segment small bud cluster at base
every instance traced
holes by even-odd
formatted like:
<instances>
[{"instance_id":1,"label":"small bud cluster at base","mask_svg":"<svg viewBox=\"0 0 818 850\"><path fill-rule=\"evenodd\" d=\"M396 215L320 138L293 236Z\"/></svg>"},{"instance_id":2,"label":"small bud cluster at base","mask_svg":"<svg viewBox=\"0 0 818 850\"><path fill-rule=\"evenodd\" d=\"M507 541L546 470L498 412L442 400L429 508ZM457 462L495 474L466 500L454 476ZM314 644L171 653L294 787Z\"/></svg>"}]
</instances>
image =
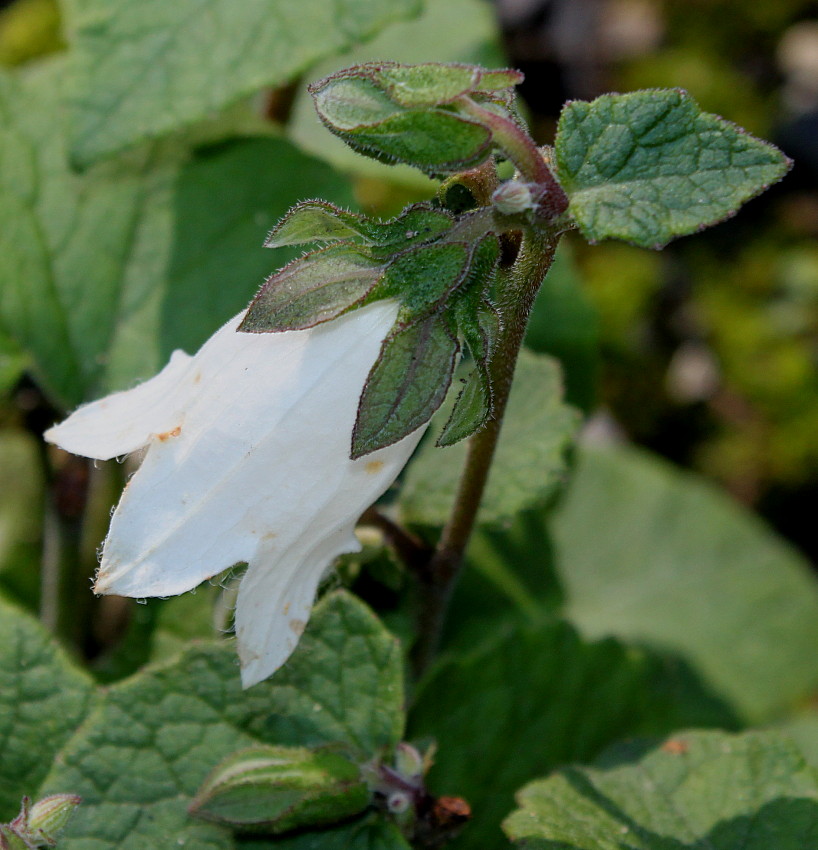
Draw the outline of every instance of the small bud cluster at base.
<instances>
[{"instance_id":1,"label":"small bud cluster at base","mask_svg":"<svg viewBox=\"0 0 818 850\"><path fill-rule=\"evenodd\" d=\"M410 744L403 742L397 746L392 766L375 761L363 767L363 771L375 799L394 820L406 837L424 847L439 847L452 838L472 815L467 801L457 797L434 797L426 790L424 778L432 763L434 751L431 747L424 755Z\"/></svg>"}]
</instances>

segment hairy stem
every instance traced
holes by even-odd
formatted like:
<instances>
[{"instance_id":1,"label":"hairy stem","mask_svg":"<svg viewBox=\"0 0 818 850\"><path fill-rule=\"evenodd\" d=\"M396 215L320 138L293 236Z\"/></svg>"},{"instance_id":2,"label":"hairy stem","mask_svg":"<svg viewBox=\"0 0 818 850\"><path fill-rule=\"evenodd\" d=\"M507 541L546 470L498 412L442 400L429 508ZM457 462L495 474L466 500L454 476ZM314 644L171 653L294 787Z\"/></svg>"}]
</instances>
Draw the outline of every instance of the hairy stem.
<instances>
[{"instance_id":1,"label":"hairy stem","mask_svg":"<svg viewBox=\"0 0 818 850\"><path fill-rule=\"evenodd\" d=\"M545 191L557 187L562 192L531 136L509 117L498 113L476 102L467 96L461 96L456 103L467 113L491 129L495 141L527 181L541 185Z\"/></svg>"},{"instance_id":2,"label":"hairy stem","mask_svg":"<svg viewBox=\"0 0 818 850\"><path fill-rule=\"evenodd\" d=\"M464 555L475 521L495 452L511 388L515 366L535 297L553 259L558 237L546 232L530 231L524 238L518 259L506 274L499 305L504 324L493 354L490 367L494 393L492 418L484 428L469 440L467 456L450 516L434 554L419 574L418 635L412 657L414 672L418 677L428 668L438 648L450 599L463 563Z\"/></svg>"}]
</instances>

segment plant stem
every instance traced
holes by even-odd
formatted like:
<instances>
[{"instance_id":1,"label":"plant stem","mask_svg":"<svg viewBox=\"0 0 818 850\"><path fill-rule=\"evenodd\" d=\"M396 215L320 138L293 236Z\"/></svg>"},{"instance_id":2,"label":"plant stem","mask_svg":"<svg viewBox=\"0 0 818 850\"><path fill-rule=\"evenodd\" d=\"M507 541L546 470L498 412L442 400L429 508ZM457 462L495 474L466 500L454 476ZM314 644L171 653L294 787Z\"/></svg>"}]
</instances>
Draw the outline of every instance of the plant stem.
<instances>
[{"instance_id":1,"label":"plant stem","mask_svg":"<svg viewBox=\"0 0 818 850\"><path fill-rule=\"evenodd\" d=\"M418 677L427 669L437 652L450 599L462 566L465 550L472 532L495 452L510 392L517 359L535 297L553 259L558 237L549 232L531 230L525 235L517 261L505 274L505 283L498 304L503 321L503 327L492 355L490 367L493 391L493 416L483 429L469 440L466 460L451 513L434 554L419 574L418 637L412 656L414 672Z\"/></svg>"},{"instance_id":2,"label":"plant stem","mask_svg":"<svg viewBox=\"0 0 818 850\"><path fill-rule=\"evenodd\" d=\"M562 190L552 174L541 153L531 136L509 117L500 114L477 103L468 96L462 96L456 101L465 113L473 117L491 129L495 144L499 146L525 179L542 187L547 191L559 190L562 195Z\"/></svg>"}]
</instances>

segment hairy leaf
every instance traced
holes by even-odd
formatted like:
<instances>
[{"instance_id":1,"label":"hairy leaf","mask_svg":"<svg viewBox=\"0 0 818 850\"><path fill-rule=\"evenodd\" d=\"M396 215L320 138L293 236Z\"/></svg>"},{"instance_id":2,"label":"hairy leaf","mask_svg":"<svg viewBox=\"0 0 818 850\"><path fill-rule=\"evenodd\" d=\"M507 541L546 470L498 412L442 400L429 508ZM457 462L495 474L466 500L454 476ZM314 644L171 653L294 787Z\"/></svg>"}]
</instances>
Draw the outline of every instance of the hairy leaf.
<instances>
[{"instance_id":1,"label":"hairy leaf","mask_svg":"<svg viewBox=\"0 0 818 850\"><path fill-rule=\"evenodd\" d=\"M390 262L374 295L379 298L395 297L402 302L402 321L410 322L427 314L435 307L441 304L462 285L470 268L472 250L468 244L461 242L450 242L418 247L399 254Z\"/></svg>"},{"instance_id":2,"label":"hairy leaf","mask_svg":"<svg viewBox=\"0 0 818 850\"><path fill-rule=\"evenodd\" d=\"M342 240L359 240L368 246L373 253L388 255L413 245L430 241L442 235L452 227L454 220L450 214L426 204L417 204L407 207L398 217L385 221L379 221L338 208L324 201L306 201L297 205L280 221L269 235L265 243L266 247L275 247L316 242Z\"/></svg>"},{"instance_id":3,"label":"hairy leaf","mask_svg":"<svg viewBox=\"0 0 818 850\"><path fill-rule=\"evenodd\" d=\"M452 408L451 413L436 442L436 446L445 447L467 438L481 429L491 417L492 409L492 400L491 389L488 377L484 369L478 367L472 370L463 380L463 384Z\"/></svg>"},{"instance_id":4,"label":"hairy leaf","mask_svg":"<svg viewBox=\"0 0 818 850\"><path fill-rule=\"evenodd\" d=\"M743 203L783 177L791 164L780 151L717 116L701 111L695 101L682 90L647 90L624 95L604 95L591 102L570 101L561 113L556 141L556 160L559 180L570 199L569 212L587 238L593 241L616 237L644 247L658 248L677 237L692 233L732 215Z\"/></svg>"},{"instance_id":5,"label":"hairy leaf","mask_svg":"<svg viewBox=\"0 0 818 850\"><path fill-rule=\"evenodd\" d=\"M370 373L362 393L352 439L352 457L357 458L398 441L427 422L442 403L451 381L459 346L444 315L434 314L429 317L397 329L385 340L378 360Z\"/></svg>"},{"instance_id":6,"label":"hairy leaf","mask_svg":"<svg viewBox=\"0 0 818 850\"><path fill-rule=\"evenodd\" d=\"M502 65L504 58L497 35L496 21L491 7L482 0L425 0L423 12L417 19L399 22L385 29L371 42L356 48L341 58L327 61L313 72L311 79L316 82L353 63L380 62L385 57L408 63L449 61L475 63L487 66ZM297 95L288 131L303 149L330 162L344 171L371 176L392 183L396 182L429 196L435 191L434 183L409 165L388 166L357 154L339 138L331 136L317 119L311 97L305 92Z\"/></svg>"},{"instance_id":7,"label":"hairy leaf","mask_svg":"<svg viewBox=\"0 0 818 850\"><path fill-rule=\"evenodd\" d=\"M186 814L191 798L215 765L234 751L260 743L311 747L338 742L362 759L397 743L403 731L402 667L398 645L368 609L347 593L334 593L320 602L295 654L275 678L242 693L232 646L194 646L169 664L148 669L108 690L103 703L73 740L46 781L42 793L69 788L83 797L83 803L61 838L60 848L78 850L92 846L98 850L166 850L169 839L197 850L229 850L234 846L231 834L222 827L193 820Z\"/></svg>"},{"instance_id":8,"label":"hairy leaf","mask_svg":"<svg viewBox=\"0 0 818 850\"><path fill-rule=\"evenodd\" d=\"M383 273L383 265L356 248L342 244L328 247L294 260L269 278L251 304L238 330L256 333L305 329L333 319L364 300Z\"/></svg>"},{"instance_id":9,"label":"hairy leaf","mask_svg":"<svg viewBox=\"0 0 818 850\"><path fill-rule=\"evenodd\" d=\"M76 668L48 634L35 620L0 598L0 821L6 821L17 815L23 795L33 796L61 749L94 706L96 694L92 681ZM72 791L66 786L54 789L54 793Z\"/></svg>"}]
</instances>

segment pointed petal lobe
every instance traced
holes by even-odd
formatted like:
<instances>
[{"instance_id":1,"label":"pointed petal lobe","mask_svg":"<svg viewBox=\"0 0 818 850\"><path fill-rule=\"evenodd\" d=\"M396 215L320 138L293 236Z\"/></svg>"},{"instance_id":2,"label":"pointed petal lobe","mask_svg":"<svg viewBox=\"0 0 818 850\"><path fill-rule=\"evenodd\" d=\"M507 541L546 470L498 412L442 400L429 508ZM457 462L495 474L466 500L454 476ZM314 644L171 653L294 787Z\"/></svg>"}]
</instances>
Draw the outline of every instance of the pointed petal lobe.
<instances>
[{"instance_id":1,"label":"pointed petal lobe","mask_svg":"<svg viewBox=\"0 0 818 850\"><path fill-rule=\"evenodd\" d=\"M185 396L182 391L192 358L178 349L172 355L166 367L154 377L129 390L116 393L80 407L66 420L44 432L45 439L74 454L101 460L108 460L140 449L150 442L152 436L172 432L177 426Z\"/></svg>"}]
</instances>

